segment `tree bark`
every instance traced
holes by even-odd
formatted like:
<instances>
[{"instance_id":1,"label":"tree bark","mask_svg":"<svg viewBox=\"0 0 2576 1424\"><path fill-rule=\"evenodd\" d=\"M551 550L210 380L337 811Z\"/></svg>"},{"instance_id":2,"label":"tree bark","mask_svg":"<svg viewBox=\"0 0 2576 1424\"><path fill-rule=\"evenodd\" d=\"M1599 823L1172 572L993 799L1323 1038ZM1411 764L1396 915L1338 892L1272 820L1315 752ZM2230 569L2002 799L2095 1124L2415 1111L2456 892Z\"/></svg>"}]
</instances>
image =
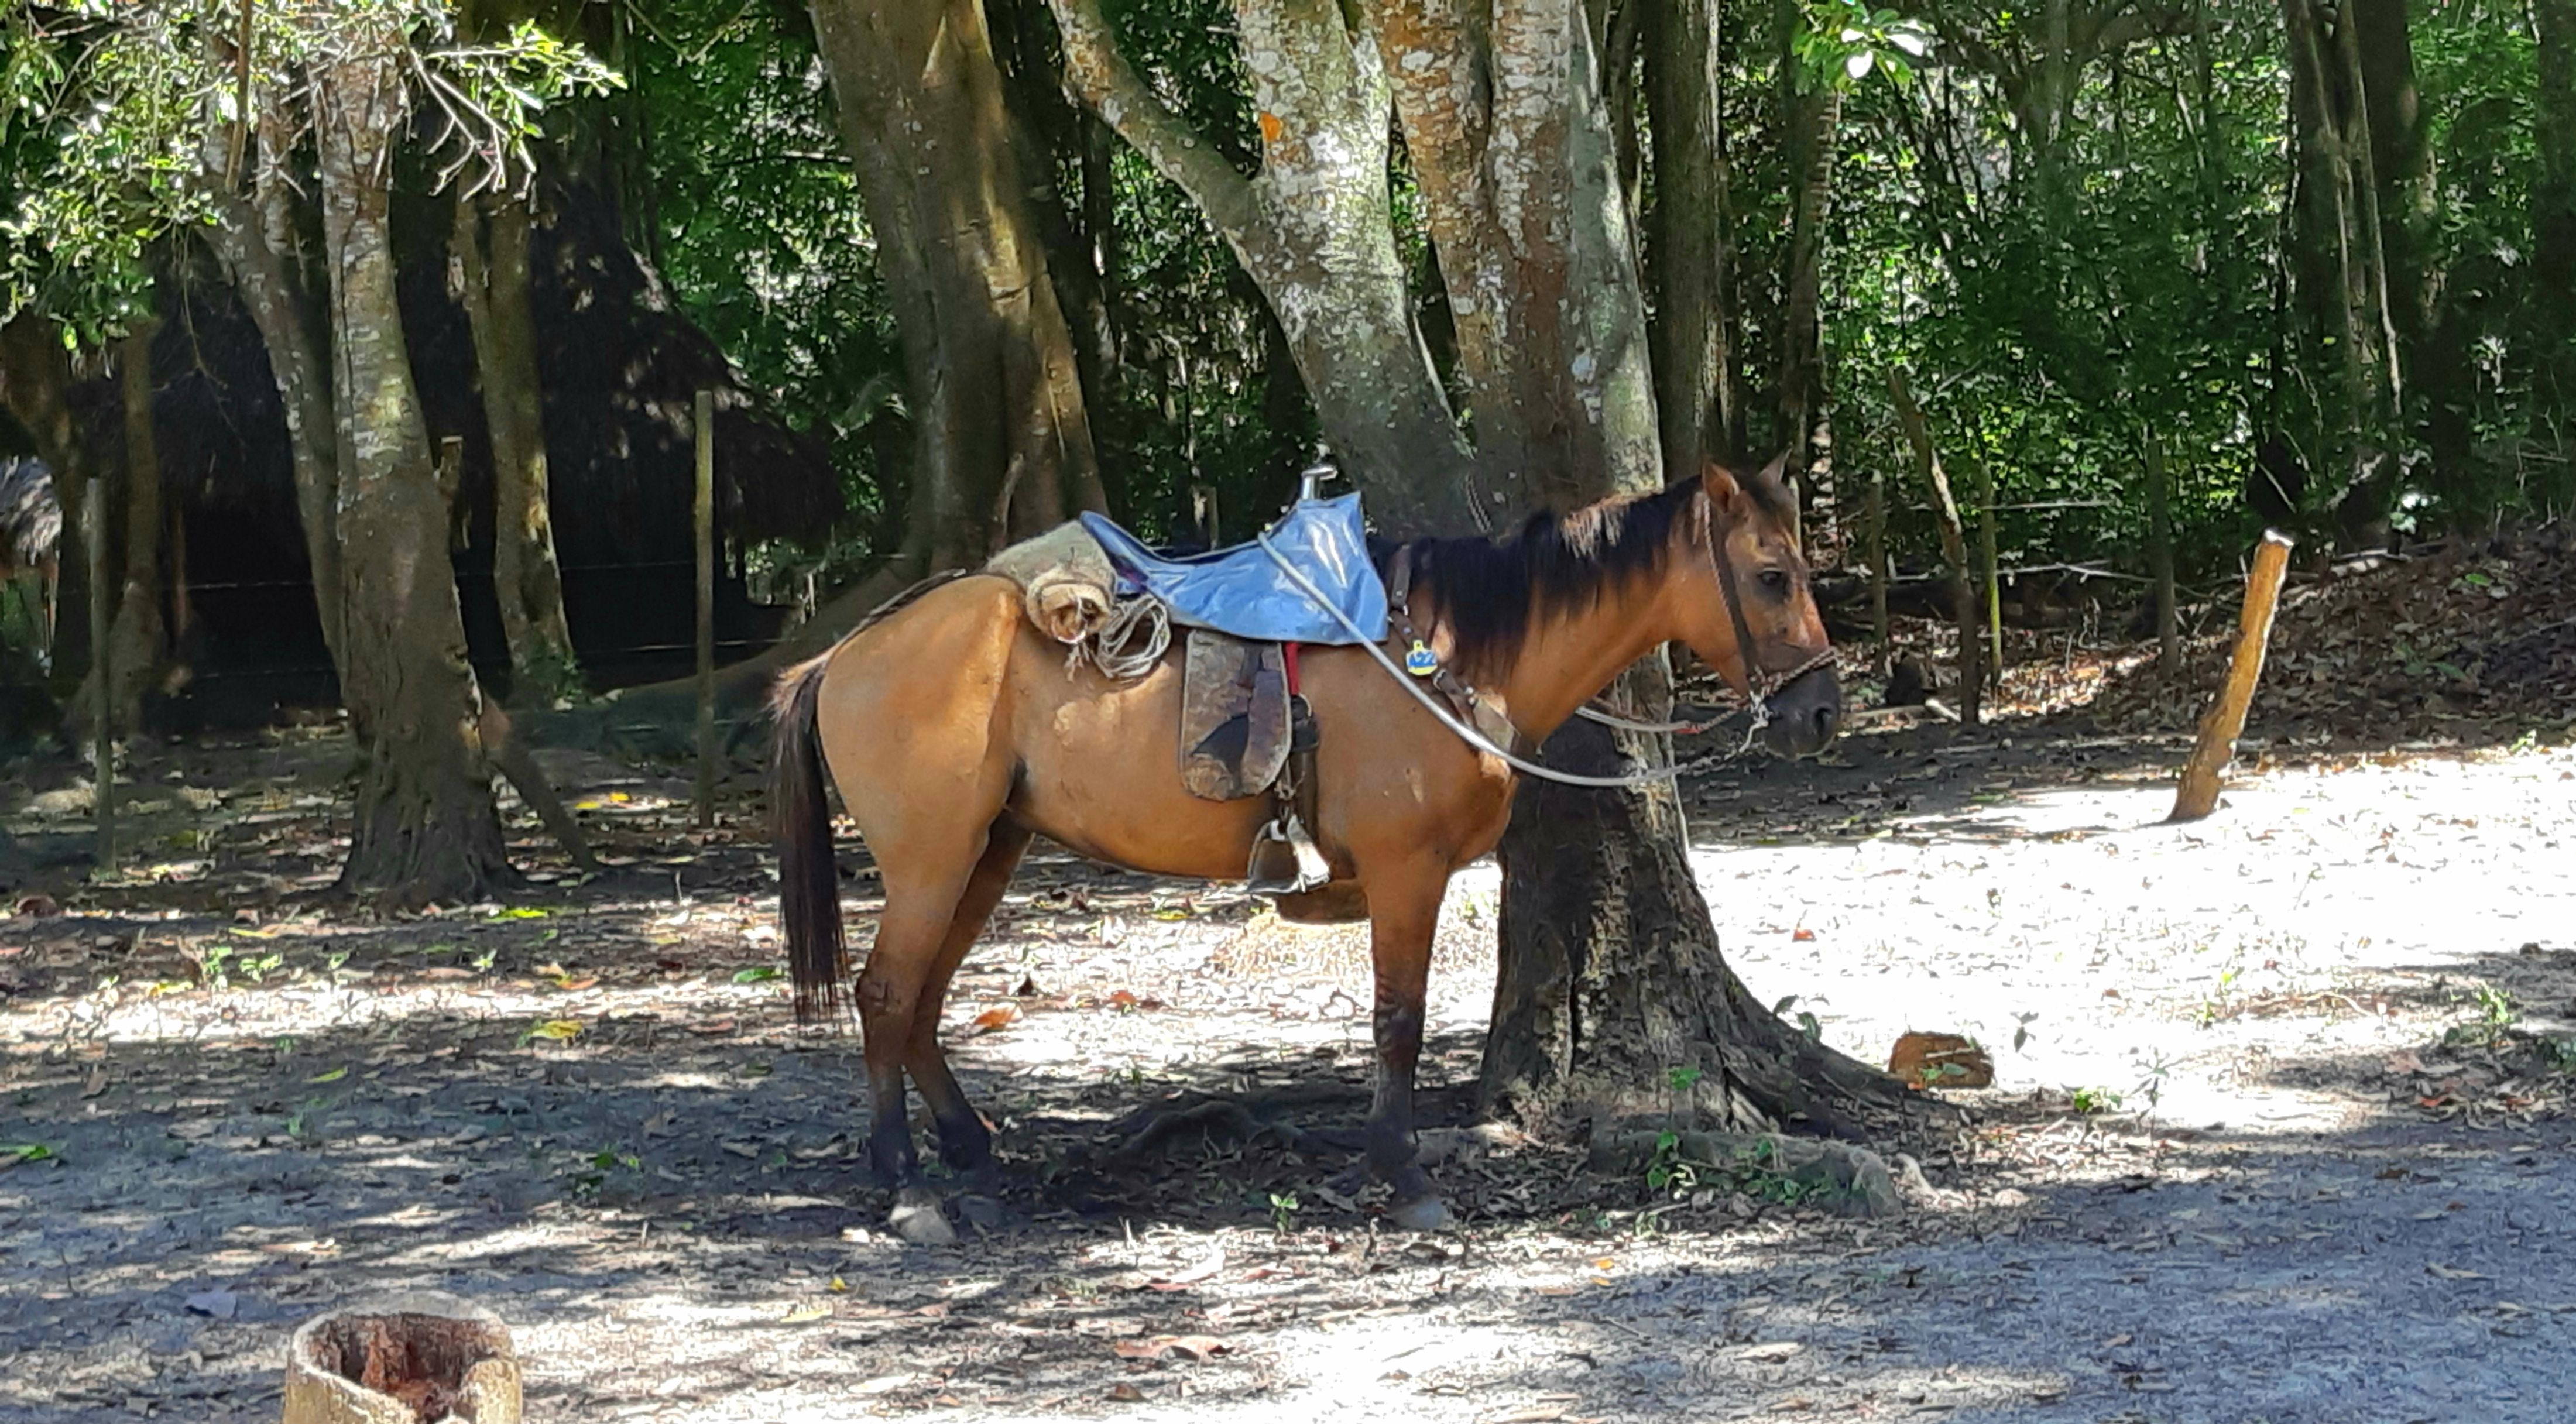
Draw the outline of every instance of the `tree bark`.
<instances>
[{"instance_id":1,"label":"tree bark","mask_svg":"<svg viewBox=\"0 0 2576 1424\"><path fill-rule=\"evenodd\" d=\"M551 526L550 491L535 324L529 297L530 204L526 194L502 193L481 200L458 196L452 247L462 281L461 302L468 316L491 449L494 495L494 587L512 664L513 695L523 704L545 704L579 686L579 669L563 605L561 576Z\"/></svg>"},{"instance_id":2,"label":"tree bark","mask_svg":"<svg viewBox=\"0 0 2576 1424\"><path fill-rule=\"evenodd\" d=\"M1723 58L1720 43L1720 0L1630 0L1647 6L1645 44L1646 97L1654 159L1654 203L1645 220L1648 275L1656 293L1652 341L1662 451L1667 482L1698 473L1708 460L1736 461L1745 455L1743 399L1736 357L1735 237L1721 109Z\"/></svg>"},{"instance_id":3,"label":"tree bark","mask_svg":"<svg viewBox=\"0 0 2576 1424\"><path fill-rule=\"evenodd\" d=\"M389 214L393 140L406 130L404 34L373 12L345 11L341 47L311 70L313 119L331 294L339 531L345 555L342 690L363 762L343 888L403 905L476 899L510 874L480 731L481 695L469 662L449 551L448 521L412 379L398 304Z\"/></svg>"},{"instance_id":4,"label":"tree bark","mask_svg":"<svg viewBox=\"0 0 2576 1424\"><path fill-rule=\"evenodd\" d=\"M338 423L325 340L317 334L316 303L304 285L298 184L288 168L296 146L283 95L270 88L258 94L255 155L248 193L219 193L215 221L199 229L240 296L262 338L284 415L299 515L320 627L335 668L344 668L344 594L339 527Z\"/></svg>"},{"instance_id":5,"label":"tree bark","mask_svg":"<svg viewBox=\"0 0 2576 1424\"><path fill-rule=\"evenodd\" d=\"M1085 499L1100 486L1077 362L1021 176L990 38L977 0L813 0L813 16L904 345L916 443L909 543L932 570L978 564L1003 543L1061 520L1069 491ZM995 518L1006 479L1013 480L1006 516Z\"/></svg>"},{"instance_id":6,"label":"tree bark","mask_svg":"<svg viewBox=\"0 0 2576 1424\"><path fill-rule=\"evenodd\" d=\"M1369 0L1360 7L1382 55L1445 285L1487 498L1500 508L1566 507L1607 491L1655 489L1664 475L1641 284L1588 24L1573 0L1519 7L1468 0Z\"/></svg>"},{"instance_id":7,"label":"tree bark","mask_svg":"<svg viewBox=\"0 0 2576 1424\"><path fill-rule=\"evenodd\" d=\"M1423 344L1393 233L1387 177L1389 90L1374 43L1346 25L1339 7L1306 0L1236 0L1235 11L1263 145L1261 173L1248 178L1161 101L1125 60L1095 0L1053 0L1065 44L1067 82L1122 136L1199 205L1265 296L1329 440L1346 471L1368 491L1374 520L1390 534L1453 532L1480 526L1495 513Z\"/></svg>"}]
</instances>

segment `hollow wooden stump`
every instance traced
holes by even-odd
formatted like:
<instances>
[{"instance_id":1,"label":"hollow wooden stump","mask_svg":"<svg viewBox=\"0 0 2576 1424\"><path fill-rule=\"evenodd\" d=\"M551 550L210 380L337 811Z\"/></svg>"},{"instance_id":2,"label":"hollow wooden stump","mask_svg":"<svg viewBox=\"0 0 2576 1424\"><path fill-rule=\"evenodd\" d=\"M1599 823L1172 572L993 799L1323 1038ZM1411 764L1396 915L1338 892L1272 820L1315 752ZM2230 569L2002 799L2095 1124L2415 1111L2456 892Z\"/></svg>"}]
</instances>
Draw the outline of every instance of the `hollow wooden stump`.
<instances>
[{"instance_id":1,"label":"hollow wooden stump","mask_svg":"<svg viewBox=\"0 0 2576 1424\"><path fill-rule=\"evenodd\" d=\"M452 1420L473 1424L521 1424L521 1379L507 1327L489 1310L450 1296L422 1291L380 1299L318 1317L301 1326L290 1341L282 1424L440 1424Z\"/></svg>"},{"instance_id":2,"label":"hollow wooden stump","mask_svg":"<svg viewBox=\"0 0 2576 1424\"><path fill-rule=\"evenodd\" d=\"M2255 554L2240 616L2239 634L2227 679L2199 727L2196 744L2181 776L2170 822L2186 822L2206 817L2215 809L2225 767L2232 758L2235 740L2241 733L2263 663L2292 540L2276 530L2267 530Z\"/></svg>"}]
</instances>

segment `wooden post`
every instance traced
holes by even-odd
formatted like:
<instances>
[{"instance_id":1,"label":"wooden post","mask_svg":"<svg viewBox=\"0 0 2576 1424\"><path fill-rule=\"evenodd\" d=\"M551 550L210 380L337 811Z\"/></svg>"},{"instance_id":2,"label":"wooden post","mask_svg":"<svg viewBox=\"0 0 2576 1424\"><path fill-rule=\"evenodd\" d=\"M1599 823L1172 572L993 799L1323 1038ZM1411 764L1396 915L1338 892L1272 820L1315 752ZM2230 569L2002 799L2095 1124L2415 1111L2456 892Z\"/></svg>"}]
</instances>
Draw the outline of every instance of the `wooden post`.
<instances>
[{"instance_id":1,"label":"wooden post","mask_svg":"<svg viewBox=\"0 0 2576 1424\"><path fill-rule=\"evenodd\" d=\"M1977 461L1977 497L1980 505L1978 539L1979 579L1984 598L1989 686L1997 692L2001 691L2004 654L1999 590L1997 513L1995 507L1995 482L1990 462L1981 457Z\"/></svg>"},{"instance_id":2,"label":"wooden post","mask_svg":"<svg viewBox=\"0 0 2576 1424\"><path fill-rule=\"evenodd\" d=\"M714 661L713 650L714 546L713 542L714 392L703 388L696 393L694 412L695 456L694 526L696 569L696 735L698 762L696 788L696 823L701 829L711 827L714 817L716 741L714 718Z\"/></svg>"},{"instance_id":3,"label":"wooden post","mask_svg":"<svg viewBox=\"0 0 2576 1424\"><path fill-rule=\"evenodd\" d=\"M1901 369L1891 368L1888 379L1898 418L1932 494L1943 549L1958 639L1960 719L1965 726L1977 726L1980 720L1983 673L1975 594L1969 576L1969 559L1960 514L1949 483L1928 432L1925 416L1908 387Z\"/></svg>"},{"instance_id":4,"label":"wooden post","mask_svg":"<svg viewBox=\"0 0 2576 1424\"><path fill-rule=\"evenodd\" d=\"M95 770L94 811L96 822L96 872L104 877L115 865L114 732L112 714L112 646L110 634L113 589L108 566L108 491L106 479L94 475L88 482L86 544L89 572L88 587Z\"/></svg>"},{"instance_id":5,"label":"wooden post","mask_svg":"<svg viewBox=\"0 0 2576 1424\"><path fill-rule=\"evenodd\" d=\"M2221 787L2221 776L2230 760L2262 668L2288 556L2294 541L2276 530L2267 530L2256 552L2240 615L2239 634L2228 675L2213 706L2200 722L2196 744L2184 768L2169 821L2182 822L2204 818L2214 810Z\"/></svg>"},{"instance_id":6,"label":"wooden post","mask_svg":"<svg viewBox=\"0 0 2576 1424\"><path fill-rule=\"evenodd\" d=\"M2178 673L2181 665L2170 487L2158 437L2151 430L2142 444L2149 483L2150 541L2149 557L2159 645L2158 670L2168 676Z\"/></svg>"},{"instance_id":7,"label":"wooden post","mask_svg":"<svg viewBox=\"0 0 2576 1424\"><path fill-rule=\"evenodd\" d=\"M1885 543L1886 503L1884 472L1874 468L1870 475L1866 493L1864 543L1869 576L1871 627L1878 669L1882 676L1888 673L1893 662L1888 617L1888 583L1892 574Z\"/></svg>"}]
</instances>

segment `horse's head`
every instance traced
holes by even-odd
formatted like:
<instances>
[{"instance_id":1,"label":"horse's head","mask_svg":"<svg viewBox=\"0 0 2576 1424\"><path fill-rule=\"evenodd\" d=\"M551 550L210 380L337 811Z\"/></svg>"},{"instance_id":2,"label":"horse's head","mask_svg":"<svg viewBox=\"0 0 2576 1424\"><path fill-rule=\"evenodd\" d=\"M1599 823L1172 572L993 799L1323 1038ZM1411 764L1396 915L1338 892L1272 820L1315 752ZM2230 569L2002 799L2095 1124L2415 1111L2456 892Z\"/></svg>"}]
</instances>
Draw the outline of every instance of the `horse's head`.
<instances>
[{"instance_id":1,"label":"horse's head","mask_svg":"<svg viewBox=\"0 0 2576 1424\"><path fill-rule=\"evenodd\" d=\"M1685 643L1740 693L1770 709L1765 742L1781 755L1804 756L1820 753L1839 733L1843 700L1830 645L1813 598L1808 569L1794 537L1792 495L1780 481L1777 462L1771 469L1740 476L1712 463L1701 477L1700 517L1685 522L1682 537L1688 556L1680 564L1679 610Z\"/></svg>"}]
</instances>

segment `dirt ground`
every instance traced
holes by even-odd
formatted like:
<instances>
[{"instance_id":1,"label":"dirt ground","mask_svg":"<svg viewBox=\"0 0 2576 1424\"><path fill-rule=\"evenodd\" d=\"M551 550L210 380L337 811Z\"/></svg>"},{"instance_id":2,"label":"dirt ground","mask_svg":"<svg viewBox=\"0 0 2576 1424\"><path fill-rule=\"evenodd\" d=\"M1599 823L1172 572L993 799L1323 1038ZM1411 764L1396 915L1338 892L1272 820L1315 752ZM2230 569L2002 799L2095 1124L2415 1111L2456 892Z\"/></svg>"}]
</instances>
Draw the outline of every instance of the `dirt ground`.
<instances>
[{"instance_id":1,"label":"dirt ground","mask_svg":"<svg viewBox=\"0 0 2576 1424\"><path fill-rule=\"evenodd\" d=\"M580 885L519 825L537 883L501 902L388 922L324 906L346 749L325 729L159 753L139 771L141 861L101 888L65 870L0 935L0 1386L2 1419L273 1419L285 1334L313 1311L384 1290L428 1286L488 1303L517 1331L536 1420L1119 1417L1147 1419L2252 1421L2565 1420L2576 1392L2576 1176L2558 1036L2576 1027L2576 758L2561 727L2478 751L2426 744L2358 753L2274 744L2204 824L2163 827L2178 738L2033 720L1981 735L1881 727L1820 764L1739 763L1691 787L1699 870L1731 957L1754 989L1865 1058L1911 1027L1975 1036L1998 1070L1957 1140L1917 1147L1925 1182L1896 1217L1854 1221L1735 1182L1679 1193L1588 1171L1580 1151L1501 1142L1435 1168L1466 1228L1436 1241L1387 1232L1329 1184L1349 1158L1295 1156L1272 1140L1180 1138L1135 1161L1103 1154L1121 1118L1182 1095L1219 1091L1308 1125L1356 1122L1366 1086L1366 954L1358 931L1284 927L1229 889L1163 883L1041 855L960 978L947 1029L964 1082L1003 1131L1009 1215L996 1234L933 1251L892 1240L862 1177L855 1042L797 1032L775 971L774 895L747 774L713 833L686 830L679 775L557 755L613 867ZM1429 1116L1460 1121L1491 989L1495 873L1480 866L1452 886L1434 984ZM86 824L85 788L31 784L9 818L23 849L59 860ZM872 882L851 848L853 932L864 939Z\"/></svg>"}]
</instances>

